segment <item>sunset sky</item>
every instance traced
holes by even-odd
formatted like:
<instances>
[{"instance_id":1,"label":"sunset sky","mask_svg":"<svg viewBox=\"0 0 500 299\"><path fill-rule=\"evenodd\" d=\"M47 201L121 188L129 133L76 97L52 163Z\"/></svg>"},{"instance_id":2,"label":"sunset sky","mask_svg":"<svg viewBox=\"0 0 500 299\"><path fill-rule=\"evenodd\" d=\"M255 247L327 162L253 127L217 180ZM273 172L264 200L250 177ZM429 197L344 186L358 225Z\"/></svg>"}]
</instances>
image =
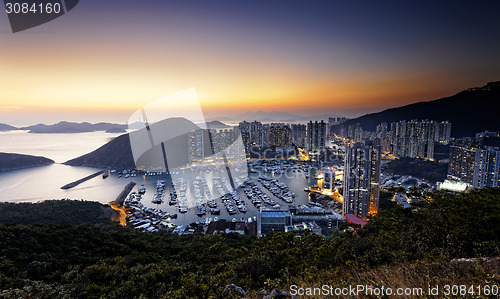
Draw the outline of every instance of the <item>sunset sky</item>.
<instances>
[{"instance_id":1,"label":"sunset sky","mask_svg":"<svg viewBox=\"0 0 500 299\"><path fill-rule=\"evenodd\" d=\"M441 4L423 1L364 1L237 1L230 1L82 0L71 12L49 23L15 34L11 32L6 13L0 11L0 122L14 124L53 123L61 120L125 122L132 112L148 102L186 88L196 87L206 117L233 116L248 111L285 111L302 115L325 114L329 113L351 117L405 104L447 96L467 88L500 80L500 34L500 1L445 1Z\"/></svg>"}]
</instances>

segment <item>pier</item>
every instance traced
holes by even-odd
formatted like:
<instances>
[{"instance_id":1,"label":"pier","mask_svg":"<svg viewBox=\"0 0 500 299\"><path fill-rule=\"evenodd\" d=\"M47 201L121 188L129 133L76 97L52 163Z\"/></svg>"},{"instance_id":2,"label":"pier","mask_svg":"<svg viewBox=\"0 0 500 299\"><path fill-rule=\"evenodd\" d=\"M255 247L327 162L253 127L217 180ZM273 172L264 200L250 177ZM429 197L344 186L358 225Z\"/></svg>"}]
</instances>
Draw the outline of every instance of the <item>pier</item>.
<instances>
[{"instance_id":1,"label":"pier","mask_svg":"<svg viewBox=\"0 0 500 299\"><path fill-rule=\"evenodd\" d=\"M124 189L118 196L115 201L119 206L122 206L124 201L128 195L132 190L136 184L135 182L131 182L127 184Z\"/></svg>"},{"instance_id":2,"label":"pier","mask_svg":"<svg viewBox=\"0 0 500 299\"><path fill-rule=\"evenodd\" d=\"M67 189L70 189L84 182L102 174L106 171L104 170L102 170L95 173L78 180L65 185L60 188L65 190Z\"/></svg>"},{"instance_id":3,"label":"pier","mask_svg":"<svg viewBox=\"0 0 500 299\"><path fill-rule=\"evenodd\" d=\"M322 190L317 186L306 186L304 189L305 192L313 193L317 193L322 194Z\"/></svg>"}]
</instances>

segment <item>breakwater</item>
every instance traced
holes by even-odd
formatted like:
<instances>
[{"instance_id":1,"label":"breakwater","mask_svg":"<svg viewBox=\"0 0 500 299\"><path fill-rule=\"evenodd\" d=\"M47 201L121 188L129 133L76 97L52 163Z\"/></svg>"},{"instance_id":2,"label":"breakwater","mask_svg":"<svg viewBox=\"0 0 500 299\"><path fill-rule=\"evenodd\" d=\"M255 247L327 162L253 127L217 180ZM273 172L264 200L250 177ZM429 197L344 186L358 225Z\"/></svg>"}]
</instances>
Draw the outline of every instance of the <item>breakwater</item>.
<instances>
[{"instance_id":1,"label":"breakwater","mask_svg":"<svg viewBox=\"0 0 500 299\"><path fill-rule=\"evenodd\" d=\"M102 170L95 173L78 180L65 185L60 188L62 189L70 189L84 182L102 174L106 171L104 170Z\"/></svg>"},{"instance_id":2,"label":"breakwater","mask_svg":"<svg viewBox=\"0 0 500 299\"><path fill-rule=\"evenodd\" d=\"M119 195L116 199L115 202L119 204L121 206L123 203L128 194L130 193L136 184L135 182L131 182L127 184L124 189Z\"/></svg>"}]
</instances>

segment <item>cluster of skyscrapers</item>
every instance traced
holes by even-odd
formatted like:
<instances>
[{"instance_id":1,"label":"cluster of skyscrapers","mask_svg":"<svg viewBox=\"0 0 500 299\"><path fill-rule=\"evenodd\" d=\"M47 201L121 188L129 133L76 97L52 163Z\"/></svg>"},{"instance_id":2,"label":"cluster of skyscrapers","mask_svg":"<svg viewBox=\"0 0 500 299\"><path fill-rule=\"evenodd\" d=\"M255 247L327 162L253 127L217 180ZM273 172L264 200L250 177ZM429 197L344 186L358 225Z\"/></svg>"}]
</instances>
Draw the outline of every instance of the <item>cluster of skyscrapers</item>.
<instances>
[{"instance_id":1,"label":"cluster of skyscrapers","mask_svg":"<svg viewBox=\"0 0 500 299\"><path fill-rule=\"evenodd\" d=\"M209 159L213 162L220 162L224 159L236 158L239 159L246 156L246 152L242 142L237 139L241 138L237 128L211 128L209 129L201 129L190 132L187 137L187 146L188 160L189 164L196 164L201 163Z\"/></svg>"},{"instance_id":2,"label":"cluster of skyscrapers","mask_svg":"<svg viewBox=\"0 0 500 299\"><path fill-rule=\"evenodd\" d=\"M381 153L389 153L396 157L434 159L434 144L449 144L451 140L451 123L446 121L413 120L396 122L379 124L374 132L363 131L360 125L341 127L339 133L346 143L342 182L343 192L343 213L356 215L362 219L377 213L379 204L381 165ZM257 121L249 122L244 121L232 128L203 130L192 132L188 140L190 162L195 163L204 159L207 155L227 150L234 151L228 154L236 156L247 155L253 148L261 149L285 147L299 147L306 150L313 161L319 161L320 153L326 147L329 136L333 136L332 126L345 122L345 118L330 118L328 122L320 121L311 121L306 124L271 123L265 124ZM464 183L474 188L495 187L500 186L500 144L492 145L490 141L500 139L498 132L484 132L477 135L475 139L462 139L451 143L449 168L448 179ZM332 191L340 186L340 181L335 179L342 167L329 167L324 170L323 188ZM210 147L206 146L210 140Z\"/></svg>"},{"instance_id":3,"label":"cluster of skyscrapers","mask_svg":"<svg viewBox=\"0 0 500 299\"><path fill-rule=\"evenodd\" d=\"M244 121L239 123L238 127L241 133L244 145L248 152L252 148L256 148L263 149L271 147L288 147L295 146L305 148L308 152L313 153L318 152L325 147L327 135L327 124L323 121L311 121L306 124L297 124L277 123L263 124L257 121L250 122Z\"/></svg>"},{"instance_id":4,"label":"cluster of skyscrapers","mask_svg":"<svg viewBox=\"0 0 500 299\"><path fill-rule=\"evenodd\" d=\"M397 157L423 158L432 160L434 157L434 147L435 143L441 143L445 144L450 141L451 129L451 123L447 121L443 121L439 122L426 120L409 120L411 121L401 120L403 121L393 122L389 125L386 123L382 123L377 126L375 132L368 132L363 130L359 124L355 126L342 127L339 132L341 137L351 139L357 142L364 140L371 140L381 145L383 152L390 153Z\"/></svg>"},{"instance_id":5,"label":"cluster of skyscrapers","mask_svg":"<svg viewBox=\"0 0 500 299\"><path fill-rule=\"evenodd\" d=\"M484 132L478 134L476 140L460 140L451 145L450 150L450 161L448 173L448 178L452 180L461 182L467 184L473 188L496 187L500 186L500 155L499 132Z\"/></svg>"},{"instance_id":6,"label":"cluster of skyscrapers","mask_svg":"<svg viewBox=\"0 0 500 299\"><path fill-rule=\"evenodd\" d=\"M262 150L270 148L274 149L283 147L288 148L296 146L305 149L313 157L319 154L321 150L325 148L327 137L327 124L323 121L311 121L306 124L298 124L276 123L264 124L257 121L250 122L242 121L238 126L230 128L218 128L202 129L191 132L188 137L188 155L190 163L196 163L215 153L220 152L225 149L229 149L236 151L234 155L246 154L248 156L252 149ZM236 140L241 137L242 144L241 148Z\"/></svg>"},{"instance_id":7,"label":"cluster of skyscrapers","mask_svg":"<svg viewBox=\"0 0 500 299\"><path fill-rule=\"evenodd\" d=\"M343 180L343 214L355 214L357 217L364 218L377 213L379 205L381 158L381 153L389 153L396 157L403 157L433 159L435 142L445 144L450 141L451 129L451 123L447 121L440 122L425 120L403 120L389 124L383 122L377 126L375 132L364 131L359 124L340 128L340 136L351 141L346 149Z\"/></svg>"}]
</instances>

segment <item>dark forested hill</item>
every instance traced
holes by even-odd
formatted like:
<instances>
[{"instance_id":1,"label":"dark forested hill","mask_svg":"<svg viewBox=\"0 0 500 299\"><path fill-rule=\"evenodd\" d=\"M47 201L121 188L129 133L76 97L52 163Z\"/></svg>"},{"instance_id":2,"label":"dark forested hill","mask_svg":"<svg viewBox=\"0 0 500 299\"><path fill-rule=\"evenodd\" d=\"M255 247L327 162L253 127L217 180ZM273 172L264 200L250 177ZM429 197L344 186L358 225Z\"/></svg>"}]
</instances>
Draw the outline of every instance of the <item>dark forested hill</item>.
<instances>
[{"instance_id":1,"label":"dark forested hill","mask_svg":"<svg viewBox=\"0 0 500 299\"><path fill-rule=\"evenodd\" d=\"M119 136L92 152L68 161L64 163L73 166L81 166L105 168L114 168L131 169L135 168L135 164L133 158L128 134L124 134Z\"/></svg>"},{"instance_id":2,"label":"dark forested hill","mask_svg":"<svg viewBox=\"0 0 500 299\"><path fill-rule=\"evenodd\" d=\"M0 224L62 224L83 225L110 224L113 218L118 214L110 207L97 202L78 200L48 200L37 203L10 203L0 202Z\"/></svg>"},{"instance_id":3,"label":"dark forested hill","mask_svg":"<svg viewBox=\"0 0 500 299\"><path fill-rule=\"evenodd\" d=\"M440 121L449 120L452 124L452 136L456 137L473 136L477 133L487 130L494 131L500 130L500 122L498 114L498 106L500 102L500 81L496 82L492 82L481 88L473 88L458 93L452 96L436 100L416 103L396 108L388 109L381 112L368 114L348 121L342 124L345 127L359 123L364 130L371 131L375 131L376 126L383 122L389 123L401 120L424 119ZM337 131L341 125L336 126Z\"/></svg>"},{"instance_id":4,"label":"dark forested hill","mask_svg":"<svg viewBox=\"0 0 500 299\"><path fill-rule=\"evenodd\" d=\"M291 285L306 286L331 285L337 287L346 287L358 284L391 287L423 287L427 289L428 285L498 285L500 222L500 188L495 188L454 195L432 194L433 199L420 209L404 209L398 206L376 216L361 230L339 234L329 239L305 232L295 233L273 232L259 239L246 235L195 235L179 236L163 232L147 233L112 225L88 226L54 225L0 225L0 297L5 298L234 298L223 293L226 286L233 283L244 289L249 298L263 298L257 294L265 289L269 292L274 288L289 291Z\"/></svg>"}]
</instances>

